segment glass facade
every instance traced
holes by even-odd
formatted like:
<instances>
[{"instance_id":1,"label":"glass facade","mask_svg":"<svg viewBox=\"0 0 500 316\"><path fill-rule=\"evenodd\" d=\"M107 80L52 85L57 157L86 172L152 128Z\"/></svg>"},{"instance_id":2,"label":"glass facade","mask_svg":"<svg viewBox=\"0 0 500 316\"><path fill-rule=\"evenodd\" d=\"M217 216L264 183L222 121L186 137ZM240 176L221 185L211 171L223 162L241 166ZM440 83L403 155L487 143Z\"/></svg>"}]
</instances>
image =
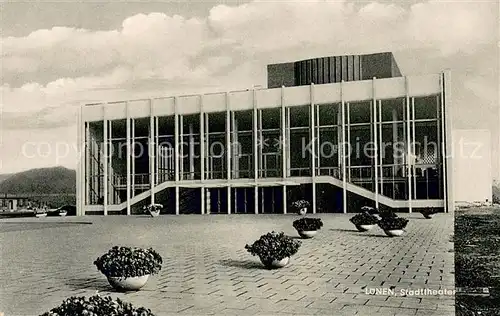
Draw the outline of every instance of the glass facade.
<instances>
[{"instance_id":1,"label":"glass facade","mask_svg":"<svg viewBox=\"0 0 500 316\"><path fill-rule=\"evenodd\" d=\"M335 102L324 102L329 98L324 88L318 94L319 102L315 103L315 92L312 86L294 90L290 94L302 102L288 103L287 90L283 88L280 102L275 92L261 95L264 101L254 100L253 108L231 105L242 110L230 108L226 97L225 111L196 112L191 110L184 114L112 119L104 121L85 122L86 157L85 162L85 205L98 205L123 206L129 198L145 199L154 194L144 194L161 185L160 190L182 188L183 194L169 192L168 197L180 195L184 201L206 199L208 204L196 208L201 212L209 207L214 213L221 212L251 213L250 208L262 213L274 213L290 204L284 198L287 186L308 184L313 188L311 192L322 205L323 210L345 208L346 201L332 205L329 199L318 195L334 192L336 199L347 199L341 194L358 195L367 200L381 199L384 204L404 208L404 201L421 201L419 205L434 205L446 199L446 176L443 142L444 132L443 94L437 93L412 97L398 91L399 97L362 100ZM332 58L328 64L325 59L300 64L307 69L312 66L311 76L325 76L325 71L341 76L356 78L356 68L342 67L350 63L355 65L360 58L348 57L344 60ZM309 104L304 96L311 97Z\"/></svg>"}]
</instances>

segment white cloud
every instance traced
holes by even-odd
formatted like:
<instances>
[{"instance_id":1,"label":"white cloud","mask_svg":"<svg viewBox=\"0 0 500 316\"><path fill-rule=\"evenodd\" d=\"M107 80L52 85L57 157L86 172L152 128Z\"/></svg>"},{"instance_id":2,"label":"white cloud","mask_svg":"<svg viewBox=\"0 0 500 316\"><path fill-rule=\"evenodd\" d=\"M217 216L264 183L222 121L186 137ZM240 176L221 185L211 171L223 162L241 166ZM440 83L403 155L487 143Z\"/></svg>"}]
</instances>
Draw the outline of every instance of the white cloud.
<instances>
[{"instance_id":1,"label":"white cloud","mask_svg":"<svg viewBox=\"0 0 500 316\"><path fill-rule=\"evenodd\" d=\"M3 84L0 88L3 117L9 119L3 128L43 128L73 123L73 116L80 101L122 99L140 95L161 95L215 88L245 88L257 84L266 84L263 72L266 63L325 55L420 49L433 54L414 56L421 62L428 58L443 60L457 53L473 55L486 44L496 42L497 9L495 3L430 1L403 7L397 3L375 2L355 6L350 2L344 0L316 2L292 1L253 2L237 6L218 5L211 9L206 18L186 18L178 15L170 16L163 13L138 14L125 19L119 29L96 31L67 27L56 27L46 30L37 30L24 37L9 37L0 39ZM462 85L478 94L498 89L489 81L473 82ZM440 71L439 65L425 67L431 71ZM20 78L31 78L28 83Z\"/></svg>"}]
</instances>

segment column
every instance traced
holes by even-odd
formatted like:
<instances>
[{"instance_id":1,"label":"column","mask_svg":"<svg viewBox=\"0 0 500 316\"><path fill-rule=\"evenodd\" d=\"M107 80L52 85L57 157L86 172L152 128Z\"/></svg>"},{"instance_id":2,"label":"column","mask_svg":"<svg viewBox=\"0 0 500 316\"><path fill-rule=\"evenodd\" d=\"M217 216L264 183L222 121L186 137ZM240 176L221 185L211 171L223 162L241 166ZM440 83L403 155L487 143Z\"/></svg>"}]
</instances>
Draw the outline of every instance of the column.
<instances>
[{"instance_id":1,"label":"column","mask_svg":"<svg viewBox=\"0 0 500 316\"><path fill-rule=\"evenodd\" d=\"M155 191L154 193L155 185L155 150L154 152L155 144L155 132L154 119L153 103L151 99L149 100L150 106L150 115L149 138L149 144L148 149L150 177L151 203L153 206L155 203Z\"/></svg>"},{"instance_id":2,"label":"column","mask_svg":"<svg viewBox=\"0 0 500 316\"><path fill-rule=\"evenodd\" d=\"M235 117L235 113L231 111L232 138L231 148L232 156L232 172L233 176L232 177L236 179L239 178L239 159L240 157L238 135L238 126L237 121Z\"/></svg>"},{"instance_id":3,"label":"column","mask_svg":"<svg viewBox=\"0 0 500 316\"><path fill-rule=\"evenodd\" d=\"M179 216L179 175L180 171L179 166L179 147L180 149L179 134L180 130L179 117L177 105L178 105L178 100L176 96L174 99L174 119L175 123L174 137L175 141L174 154L175 158L174 160L175 168L174 166L175 184L175 214Z\"/></svg>"},{"instance_id":4,"label":"column","mask_svg":"<svg viewBox=\"0 0 500 316\"><path fill-rule=\"evenodd\" d=\"M179 120L178 118L179 123L179 127L178 131L179 135L178 139L180 140L178 148L179 148L178 151L179 155L175 157L178 162L179 170L179 181L184 180L184 125L183 121L184 115L179 115Z\"/></svg>"},{"instance_id":5,"label":"column","mask_svg":"<svg viewBox=\"0 0 500 316\"><path fill-rule=\"evenodd\" d=\"M202 190L206 190L206 214L210 214L211 212L211 193L209 189L210 188L205 188Z\"/></svg>"},{"instance_id":6,"label":"column","mask_svg":"<svg viewBox=\"0 0 500 316\"><path fill-rule=\"evenodd\" d=\"M194 130L191 122L189 125L189 167L190 179L193 180L194 180L195 176L194 153L195 152L194 147L194 135L193 137Z\"/></svg>"},{"instance_id":7,"label":"column","mask_svg":"<svg viewBox=\"0 0 500 316\"><path fill-rule=\"evenodd\" d=\"M342 162L342 170L343 192L343 213L347 213L347 191L346 158L346 153L347 149L346 138L346 118L345 103L343 93L343 85L344 81L342 79L341 84L341 115L342 137L342 144L341 148Z\"/></svg>"},{"instance_id":8,"label":"column","mask_svg":"<svg viewBox=\"0 0 500 316\"><path fill-rule=\"evenodd\" d=\"M453 130L451 113L449 113L449 108L450 110L452 105L451 88L451 70L446 70L443 74L443 85L444 99L443 108L445 132L445 155L443 155L445 158L445 186L446 197L444 200L446 204L445 210L449 213L453 213L455 209L455 204L453 190L453 158L452 153L453 149L452 130Z\"/></svg>"},{"instance_id":9,"label":"column","mask_svg":"<svg viewBox=\"0 0 500 316\"><path fill-rule=\"evenodd\" d=\"M91 171L90 164L91 160L90 153L90 146L91 142L90 133L90 127L88 122L84 122L85 126L85 136L84 143L85 157L84 166L83 164L85 171L85 189L83 202L83 206L91 204L90 203L90 197L89 199L90 193L90 169ZM84 213L80 214L84 216Z\"/></svg>"},{"instance_id":10,"label":"column","mask_svg":"<svg viewBox=\"0 0 500 316\"><path fill-rule=\"evenodd\" d=\"M200 174L201 184L201 214L205 214L206 204L206 200L205 196L206 190L204 186L205 174L205 119L205 115L203 111L203 95L200 95L200 168L201 176Z\"/></svg>"},{"instance_id":11,"label":"column","mask_svg":"<svg viewBox=\"0 0 500 316\"><path fill-rule=\"evenodd\" d=\"M412 161L411 154L412 156L411 150L410 125L411 123L410 102L408 82L408 77L405 76L406 103L406 131L407 153L407 157L406 161L408 186L408 203L409 213L413 212L412 211L412 176L411 172L412 164L411 159Z\"/></svg>"},{"instance_id":12,"label":"column","mask_svg":"<svg viewBox=\"0 0 500 316\"><path fill-rule=\"evenodd\" d=\"M127 151L126 166L127 170L126 185L127 185L126 192L126 214L129 215L131 214L131 200L130 202L131 196L131 157L132 153L131 146L131 121L130 116L129 101L126 104L126 133Z\"/></svg>"},{"instance_id":13,"label":"column","mask_svg":"<svg viewBox=\"0 0 500 316\"><path fill-rule=\"evenodd\" d=\"M209 140L210 142L209 133L209 118L208 113L204 113L204 127L205 133L206 139L205 137L204 152L204 157L205 155L204 163L206 174L205 178L207 179L211 179L212 178L210 173L211 171L211 166L209 162L209 157L210 153L208 149L209 149Z\"/></svg>"},{"instance_id":14,"label":"column","mask_svg":"<svg viewBox=\"0 0 500 316\"><path fill-rule=\"evenodd\" d=\"M414 99L412 96L411 101L411 112L412 122L411 127L412 147L412 161L411 159L412 166L411 171L413 183L413 193L412 197L417 200L416 185L416 170L415 166L416 158L416 147L415 140L416 142L415 131L415 112Z\"/></svg>"},{"instance_id":15,"label":"column","mask_svg":"<svg viewBox=\"0 0 500 316\"><path fill-rule=\"evenodd\" d=\"M114 203L114 198L115 192L113 183L114 181L114 174L112 164L113 147L112 146L112 121L108 121L108 126L109 130L108 135L108 147L108 161L109 165L108 170L109 175L108 176L108 196L109 194L108 200L108 204L112 205L116 203ZM111 203L110 202L111 199Z\"/></svg>"},{"instance_id":16,"label":"column","mask_svg":"<svg viewBox=\"0 0 500 316\"><path fill-rule=\"evenodd\" d=\"M82 132L83 118L82 111L82 107L81 105L78 112L77 125L77 141L76 143L78 147L78 156L76 174L76 209L77 215L81 215L84 213L83 208L85 203L83 202L85 198L84 197L82 186L82 180L85 176L86 172L84 162L82 162L83 157L85 157L83 154L83 149L82 145L85 141L86 130L84 135Z\"/></svg>"},{"instance_id":17,"label":"column","mask_svg":"<svg viewBox=\"0 0 500 316\"><path fill-rule=\"evenodd\" d=\"M131 161L131 180L132 196L135 196L135 157L136 159L135 152L135 120L133 117L131 120L131 156L132 154Z\"/></svg>"},{"instance_id":18,"label":"column","mask_svg":"<svg viewBox=\"0 0 500 316\"><path fill-rule=\"evenodd\" d=\"M226 166L227 172L226 176L227 182L227 213L231 215L231 207L232 209L231 200L231 186L229 182L231 178L231 170L232 172L231 163L231 115L229 107L229 95L226 91L225 95L226 109Z\"/></svg>"},{"instance_id":19,"label":"column","mask_svg":"<svg viewBox=\"0 0 500 316\"><path fill-rule=\"evenodd\" d=\"M281 143L282 165L282 174L283 180L286 184L287 172L287 163L288 157L287 137L286 132L287 134L286 110L285 99L285 88L283 85L281 88ZM285 183L282 188L283 210L283 214L287 214L287 187Z\"/></svg>"},{"instance_id":20,"label":"column","mask_svg":"<svg viewBox=\"0 0 500 316\"><path fill-rule=\"evenodd\" d=\"M351 138L350 127L350 104L348 101L346 104L346 118L347 126L346 124L347 137L346 141L349 147L349 152L347 156L347 165L346 163L347 169L347 176L348 182L351 182L351 146L350 142Z\"/></svg>"},{"instance_id":21,"label":"column","mask_svg":"<svg viewBox=\"0 0 500 316\"><path fill-rule=\"evenodd\" d=\"M104 116L103 124L103 128L104 158L103 175L104 181L103 179L104 190L103 197L104 215L106 216L108 213L108 119L107 121L106 116L105 109L106 105L103 106Z\"/></svg>"},{"instance_id":22,"label":"column","mask_svg":"<svg viewBox=\"0 0 500 316\"><path fill-rule=\"evenodd\" d=\"M291 137L290 132L291 134L290 125L290 110L289 108L285 108L286 110L286 121L288 125L288 127L286 131L286 148L291 148L290 145L290 141ZM290 176L291 172L291 159L287 159L286 162L287 167L286 168L286 173L287 177ZM287 154L288 156L288 151Z\"/></svg>"},{"instance_id":23,"label":"column","mask_svg":"<svg viewBox=\"0 0 500 316\"><path fill-rule=\"evenodd\" d=\"M310 126L312 146L311 145L312 153L311 159L312 177L312 213L315 214L316 212L316 161L317 157L316 150L316 126L315 117L316 119L315 111L314 88L314 83L311 83L310 88L310 101L311 105L310 112Z\"/></svg>"},{"instance_id":24,"label":"column","mask_svg":"<svg viewBox=\"0 0 500 316\"><path fill-rule=\"evenodd\" d=\"M159 117L155 115L155 147L154 145L155 151L155 169L154 167L155 173L155 185L158 185L160 180L159 177L159 160L160 156L159 149Z\"/></svg>"},{"instance_id":25,"label":"column","mask_svg":"<svg viewBox=\"0 0 500 316\"><path fill-rule=\"evenodd\" d=\"M377 148L379 159L379 177L380 185L379 194L385 195L384 194L383 186L384 182L383 163L383 157L385 153L385 147L382 147L383 152L380 150L381 146L384 146L383 141L383 136L382 115L382 104L381 100L377 100L378 106L378 127L379 125L378 134L378 144L379 144Z\"/></svg>"},{"instance_id":26,"label":"column","mask_svg":"<svg viewBox=\"0 0 500 316\"><path fill-rule=\"evenodd\" d=\"M391 169L392 177L391 182L392 180L392 188L393 196L395 196L395 179L394 174L397 174L401 168L402 165L404 168L404 162L403 158L398 155L398 157L394 157L394 164ZM393 144L399 142L399 132L398 127L396 121L398 121L397 112L394 108L392 114L392 134Z\"/></svg>"},{"instance_id":27,"label":"column","mask_svg":"<svg viewBox=\"0 0 500 316\"><path fill-rule=\"evenodd\" d=\"M378 146L377 138L378 140L377 117L377 112L378 114L376 95L375 87L376 77L373 77L372 84L372 94L373 94L372 98L373 128L373 139L371 140L374 145L374 154L375 158L374 161L375 195L375 206L378 210L379 206L379 167L378 161L379 157Z\"/></svg>"},{"instance_id":28,"label":"column","mask_svg":"<svg viewBox=\"0 0 500 316\"><path fill-rule=\"evenodd\" d=\"M255 214L258 214L258 208L259 210L258 201L258 185L257 187L259 161L258 156L258 136L259 134L257 122L258 120L258 116L256 98L256 92L254 87L253 92L253 137L252 137L254 148L253 152L254 160L253 158L254 174L254 210Z\"/></svg>"}]
</instances>

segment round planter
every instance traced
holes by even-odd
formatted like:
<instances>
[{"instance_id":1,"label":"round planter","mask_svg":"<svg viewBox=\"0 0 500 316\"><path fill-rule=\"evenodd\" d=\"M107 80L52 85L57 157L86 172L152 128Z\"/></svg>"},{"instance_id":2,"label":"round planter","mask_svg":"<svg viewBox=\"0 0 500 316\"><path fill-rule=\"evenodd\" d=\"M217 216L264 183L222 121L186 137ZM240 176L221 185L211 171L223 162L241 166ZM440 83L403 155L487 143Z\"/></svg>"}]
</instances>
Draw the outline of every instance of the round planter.
<instances>
[{"instance_id":1,"label":"round planter","mask_svg":"<svg viewBox=\"0 0 500 316\"><path fill-rule=\"evenodd\" d=\"M61 216L66 216L67 215L67 211L62 211L64 212L59 212L58 215Z\"/></svg>"},{"instance_id":2,"label":"round planter","mask_svg":"<svg viewBox=\"0 0 500 316\"><path fill-rule=\"evenodd\" d=\"M265 262L261 260L264 265L268 268L274 269L279 268L285 267L289 262L290 258L288 257L286 257L281 260L276 260L269 262Z\"/></svg>"},{"instance_id":3,"label":"round planter","mask_svg":"<svg viewBox=\"0 0 500 316\"><path fill-rule=\"evenodd\" d=\"M47 215L47 213L36 213L35 215L37 218L46 217Z\"/></svg>"},{"instance_id":4,"label":"round planter","mask_svg":"<svg viewBox=\"0 0 500 316\"><path fill-rule=\"evenodd\" d=\"M136 291L140 289L147 283L149 276L150 275L142 275L144 276L132 277L126 277L128 278L120 277L107 277L108 281L113 288L120 291Z\"/></svg>"},{"instance_id":5,"label":"round planter","mask_svg":"<svg viewBox=\"0 0 500 316\"><path fill-rule=\"evenodd\" d=\"M376 224L372 224L368 225L356 225L356 228L361 232L365 232L371 230L375 225Z\"/></svg>"},{"instance_id":6,"label":"round planter","mask_svg":"<svg viewBox=\"0 0 500 316\"><path fill-rule=\"evenodd\" d=\"M306 239L311 238L317 234L317 231L298 231L299 235L303 238Z\"/></svg>"},{"instance_id":7,"label":"round planter","mask_svg":"<svg viewBox=\"0 0 500 316\"><path fill-rule=\"evenodd\" d=\"M151 211L149 212L151 217L156 217L160 215L160 211L159 210L157 211L153 211L155 212Z\"/></svg>"},{"instance_id":8,"label":"round planter","mask_svg":"<svg viewBox=\"0 0 500 316\"><path fill-rule=\"evenodd\" d=\"M391 237L400 236L404 234L404 230L400 229L394 230L387 230L383 231L385 232L387 236Z\"/></svg>"},{"instance_id":9,"label":"round planter","mask_svg":"<svg viewBox=\"0 0 500 316\"><path fill-rule=\"evenodd\" d=\"M307 208L304 208L300 209L298 213L300 214L298 215L305 215L307 212Z\"/></svg>"}]
</instances>

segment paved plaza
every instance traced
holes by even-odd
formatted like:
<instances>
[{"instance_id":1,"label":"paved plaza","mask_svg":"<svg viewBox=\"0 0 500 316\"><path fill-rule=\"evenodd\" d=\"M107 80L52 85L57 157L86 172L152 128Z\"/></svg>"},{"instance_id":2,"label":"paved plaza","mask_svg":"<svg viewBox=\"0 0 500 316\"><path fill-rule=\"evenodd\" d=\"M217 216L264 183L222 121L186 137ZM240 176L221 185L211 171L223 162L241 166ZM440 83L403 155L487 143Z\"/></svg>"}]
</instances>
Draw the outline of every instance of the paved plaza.
<instances>
[{"instance_id":1,"label":"paved plaza","mask_svg":"<svg viewBox=\"0 0 500 316\"><path fill-rule=\"evenodd\" d=\"M298 236L292 224L297 215L197 215L148 217L144 216L127 217L123 216L57 218L0 220L0 311L7 315L39 315L60 304L62 300L71 296L88 296L96 293L118 297L137 306L149 307L157 315L418 315L454 315L454 295L400 295L407 290L454 290L454 258L452 250L453 215L440 214L427 221L419 214L402 214L410 220L405 237L389 238L379 228L360 234L348 220L353 214L321 214L325 226L315 238L302 241L302 246L287 267L276 270L263 269L258 258L250 255L243 247L270 231L282 231L291 236ZM114 293L105 277L93 266L93 261L114 245L152 247L162 255L164 262L161 274L152 276L143 290L131 293Z\"/></svg>"}]
</instances>

